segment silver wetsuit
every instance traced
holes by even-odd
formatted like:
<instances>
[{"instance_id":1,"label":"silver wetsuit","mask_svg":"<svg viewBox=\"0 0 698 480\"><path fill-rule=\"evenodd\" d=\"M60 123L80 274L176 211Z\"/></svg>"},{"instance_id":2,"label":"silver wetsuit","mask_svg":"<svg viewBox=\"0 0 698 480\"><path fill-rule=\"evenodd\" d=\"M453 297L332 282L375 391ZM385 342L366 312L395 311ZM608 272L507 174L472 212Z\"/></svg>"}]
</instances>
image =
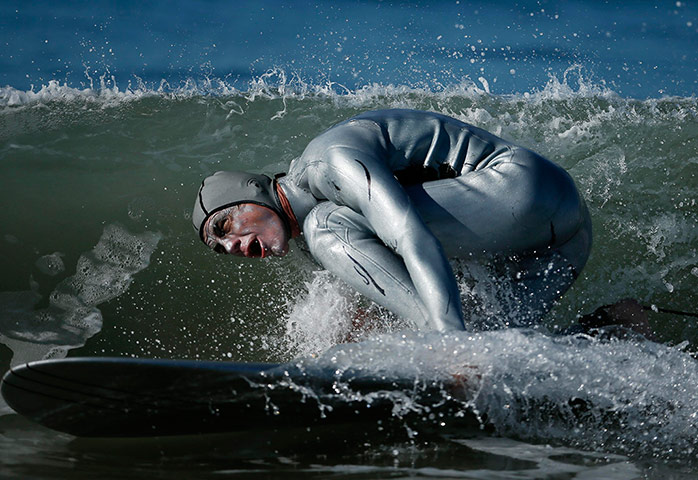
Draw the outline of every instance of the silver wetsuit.
<instances>
[{"instance_id":1,"label":"silver wetsuit","mask_svg":"<svg viewBox=\"0 0 698 480\"><path fill-rule=\"evenodd\" d=\"M466 327L457 280L447 258L505 260L498 274L511 293L508 325L533 325L570 286L586 262L591 246L591 224L588 211L570 176L562 168L530 150L512 144L481 129L440 114L408 110L387 110L364 113L334 126L311 141L301 156L292 162L288 174L279 180L303 233L311 254L318 262L372 300L423 328L460 331Z\"/></svg>"}]
</instances>

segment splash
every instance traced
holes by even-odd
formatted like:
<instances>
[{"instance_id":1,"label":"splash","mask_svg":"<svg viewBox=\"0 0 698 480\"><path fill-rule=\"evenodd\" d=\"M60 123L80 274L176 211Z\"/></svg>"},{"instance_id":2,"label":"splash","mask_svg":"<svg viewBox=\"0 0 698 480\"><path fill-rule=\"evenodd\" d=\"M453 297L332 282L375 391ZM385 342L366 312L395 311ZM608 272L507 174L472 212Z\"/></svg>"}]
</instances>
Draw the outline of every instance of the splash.
<instances>
[{"instance_id":1,"label":"splash","mask_svg":"<svg viewBox=\"0 0 698 480\"><path fill-rule=\"evenodd\" d=\"M8 108L17 108L22 106L44 104L54 102L73 103L88 103L99 104L103 106L113 106L123 102L133 101L149 95L156 95L158 92L143 88L120 90L117 85L110 86L104 81L99 88L85 88L81 89L62 84L54 79L37 90L31 89L27 91L18 90L8 86L0 88L0 107Z\"/></svg>"},{"instance_id":2,"label":"splash","mask_svg":"<svg viewBox=\"0 0 698 480\"><path fill-rule=\"evenodd\" d=\"M526 330L504 330L477 334L402 333L382 336L356 344L335 346L320 356L300 363L306 372L334 372L336 398L346 401L375 403L378 398L394 401L393 415L410 421L410 427L418 431L426 426L447 432L458 416L474 413L484 425L490 425L500 434L532 441L560 443L588 450L613 451L634 456L650 456L666 459L694 459L695 439L698 434L697 404L698 366L697 361L679 348L672 348L630 336L623 340L610 331L603 337L550 337ZM352 378L383 378L388 385L412 384L412 389L386 389L368 394L352 387Z\"/></svg>"},{"instance_id":3,"label":"splash","mask_svg":"<svg viewBox=\"0 0 698 480\"><path fill-rule=\"evenodd\" d=\"M313 270L305 282L302 292L286 299L285 332L270 341L280 345L281 357L286 360L301 357L314 357L339 344L351 343L407 328L415 328L408 321L400 319L385 309L364 299L355 291L329 272L320 270Z\"/></svg>"}]
</instances>

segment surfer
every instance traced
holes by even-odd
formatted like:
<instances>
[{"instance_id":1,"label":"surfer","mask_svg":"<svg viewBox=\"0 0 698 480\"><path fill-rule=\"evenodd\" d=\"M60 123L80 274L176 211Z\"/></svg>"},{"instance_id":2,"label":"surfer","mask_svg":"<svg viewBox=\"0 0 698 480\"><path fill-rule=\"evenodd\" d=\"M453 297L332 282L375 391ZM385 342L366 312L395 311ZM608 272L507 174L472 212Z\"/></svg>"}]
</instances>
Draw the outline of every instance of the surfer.
<instances>
[{"instance_id":1,"label":"surfer","mask_svg":"<svg viewBox=\"0 0 698 480\"><path fill-rule=\"evenodd\" d=\"M471 325L469 312L464 316L458 283L449 260L487 264L497 282L501 305L500 318L507 318L509 326L533 326L572 285L587 261L593 241L588 210L570 175L564 169L534 152L507 141L481 129L444 115L416 110L386 110L363 113L331 127L310 142L300 157L292 162L287 174L274 177L242 172L218 172L202 181L191 218L203 242L216 252L251 257L284 256L292 238L303 242L316 261L374 302L428 330L462 330Z\"/></svg>"}]
</instances>

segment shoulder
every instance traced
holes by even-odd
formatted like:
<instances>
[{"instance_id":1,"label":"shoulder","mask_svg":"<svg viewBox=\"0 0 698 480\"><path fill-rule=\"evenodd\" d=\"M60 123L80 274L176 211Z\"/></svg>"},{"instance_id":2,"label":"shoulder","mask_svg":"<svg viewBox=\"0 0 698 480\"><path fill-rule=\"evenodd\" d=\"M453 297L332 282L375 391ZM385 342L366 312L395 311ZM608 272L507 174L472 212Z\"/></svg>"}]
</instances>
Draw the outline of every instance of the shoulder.
<instances>
[{"instance_id":1,"label":"shoulder","mask_svg":"<svg viewBox=\"0 0 698 480\"><path fill-rule=\"evenodd\" d=\"M327 130L316 137L308 144L300 158L295 161L292 168L306 172L324 167L342 165L348 160L368 158L378 159L387 156L387 147L384 130L376 121L367 118L353 117Z\"/></svg>"}]
</instances>

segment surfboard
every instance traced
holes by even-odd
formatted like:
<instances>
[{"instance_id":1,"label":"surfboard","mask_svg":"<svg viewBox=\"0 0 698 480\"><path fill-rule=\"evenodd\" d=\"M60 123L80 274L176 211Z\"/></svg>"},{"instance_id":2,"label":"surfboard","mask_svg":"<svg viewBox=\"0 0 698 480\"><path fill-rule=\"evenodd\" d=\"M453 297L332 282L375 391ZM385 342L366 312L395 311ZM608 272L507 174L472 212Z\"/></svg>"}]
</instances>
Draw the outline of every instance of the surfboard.
<instances>
[{"instance_id":1,"label":"surfboard","mask_svg":"<svg viewBox=\"0 0 698 480\"><path fill-rule=\"evenodd\" d=\"M314 425L366 421L372 422L423 415L423 406L433 407L430 412L439 414L441 426L452 417L464 428L480 428L480 422L444 389L453 388L440 382L425 382L409 377L390 378L349 371L338 372L331 368L309 368L301 363L276 364L118 358L82 357L31 362L11 369L4 376L0 389L5 400L16 412L49 428L77 436L100 437L133 437L233 432L268 427L309 427ZM396 403L407 396L422 407L412 412L396 414ZM455 387L463 387L461 378Z\"/></svg>"}]
</instances>

